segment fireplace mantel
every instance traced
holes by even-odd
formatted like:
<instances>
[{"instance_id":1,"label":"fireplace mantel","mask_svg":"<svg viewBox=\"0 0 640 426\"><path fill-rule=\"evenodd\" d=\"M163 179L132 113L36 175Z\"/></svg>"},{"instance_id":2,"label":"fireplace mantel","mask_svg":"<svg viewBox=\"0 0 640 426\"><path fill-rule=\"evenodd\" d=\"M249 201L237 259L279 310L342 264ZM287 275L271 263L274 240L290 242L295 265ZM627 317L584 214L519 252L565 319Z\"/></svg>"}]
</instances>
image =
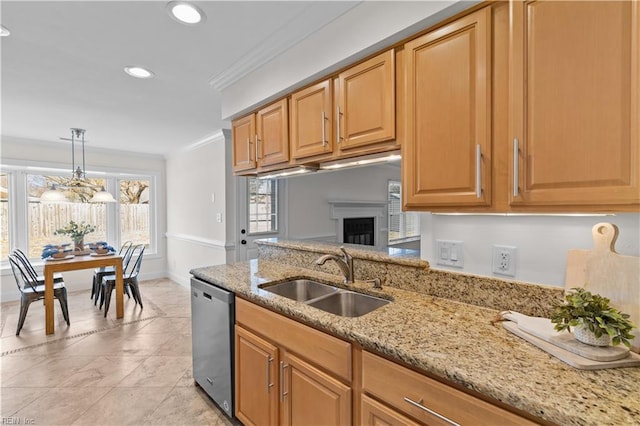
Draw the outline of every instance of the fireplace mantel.
<instances>
[{"instance_id":1,"label":"fireplace mantel","mask_svg":"<svg viewBox=\"0 0 640 426\"><path fill-rule=\"evenodd\" d=\"M387 242L387 201L365 200L328 200L330 207L330 219L337 220L336 227L336 234L339 244L344 242L343 236L344 218L355 218L374 217L374 239L376 246L386 246Z\"/></svg>"}]
</instances>

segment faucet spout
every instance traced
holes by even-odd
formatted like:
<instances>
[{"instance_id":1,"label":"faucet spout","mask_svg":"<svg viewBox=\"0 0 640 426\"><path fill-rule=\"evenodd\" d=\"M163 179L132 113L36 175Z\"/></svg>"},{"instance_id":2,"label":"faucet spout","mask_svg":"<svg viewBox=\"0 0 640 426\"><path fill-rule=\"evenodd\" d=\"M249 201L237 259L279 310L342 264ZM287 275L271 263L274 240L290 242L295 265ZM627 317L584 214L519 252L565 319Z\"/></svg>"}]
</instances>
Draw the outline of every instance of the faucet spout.
<instances>
[{"instance_id":1,"label":"faucet spout","mask_svg":"<svg viewBox=\"0 0 640 426\"><path fill-rule=\"evenodd\" d=\"M324 255L317 259L316 262L317 265L323 265L327 260L331 260L335 261L341 272L344 278L345 283L354 283L353 257L347 253L343 246L339 248L343 252L343 256L341 257L331 254Z\"/></svg>"}]
</instances>

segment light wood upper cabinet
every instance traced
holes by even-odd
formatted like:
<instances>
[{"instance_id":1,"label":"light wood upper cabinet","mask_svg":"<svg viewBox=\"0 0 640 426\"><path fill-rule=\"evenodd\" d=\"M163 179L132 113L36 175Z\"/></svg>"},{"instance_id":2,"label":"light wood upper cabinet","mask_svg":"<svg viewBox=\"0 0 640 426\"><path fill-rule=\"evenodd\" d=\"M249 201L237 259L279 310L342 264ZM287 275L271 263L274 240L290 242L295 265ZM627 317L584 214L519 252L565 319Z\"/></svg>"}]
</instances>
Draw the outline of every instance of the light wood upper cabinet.
<instances>
[{"instance_id":1,"label":"light wood upper cabinet","mask_svg":"<svg viewBox=\"0 0 640 426\"><path fill-rule=\"evenodd\" d=\"M336 136L337 146L341 151L394 139L395 135L395 71L394 50L389 50L355 66L339 74L337 79Z\"/></svg>"},{"instance_id":2,"label":"light wood upper cabinet","mask_svg":"<svg viewBox=\"0 0 640 426\"><path fill-rule=\"evenodd\" d=\"M484 8L405 44L406 112L407 128L406 143L402 143L402 156L404 205L409 208L475 206L485 206L491 204L491 168L492 164L491 137L491 8Z\"/></svg>"},{"instance_id":3,"label":"light wood upper cabinet","mask_svg":"<svg viewBox=\"0 0 640 426\"><path fill-rule=\"evenodd\" d=\"M550 206L565 210L567 206L576 210L637 210L640 199L639 107L640 99L640 6L636 1L604 2L580 2L514 1L511 5L510 63L509 148L509 201L512 207Z\"/></svg>"},{"instance_id":4,"label":"light wood upper cabinet","mask_svg":"<svg viewBox=\"0 0 640 426\"><path fill-rule=\"evenodd\" d=\"M235 369L235 391L236 417L241 420L244 425L275 425L278 421L278 403L279 387L277 366L279 365L278 350L274 345L237 326L235 326L235 364L243 367Z\"/></svg>"},{"instance_id":5,"label":"light wood upper cabinet","mask_svg":"<svg viewBox=\"0 0 640 426\"><path fill-rule=\"evenodd\" d=\"M288 101L286 98L259 110L256 114L257 130L256 157L259 166L268 166L276 164L285 163L289 162L289 140L288 117Z\"/></svg>"},{"instance_id":6,"label":"light wood upper cabinet","mask_svg":"<svg viewBox=\"0 0 640 426\"><path fill-rule=\"evenodd\" d=\"M286 98L260 109L254 113L236 120L232 122L233 157L234 173L239 174L253 174L264 168L271 169L274 165L287 164L289 159L288 101Z\"/></svg>"},{"instance_id":7,"label":"light wood upper cabinet","mask_svg":"<svg viewBox=\"0 0 640 426\"><path fill-rule=\"evenodd\" d=\"M234 172L241 172L255 169L256 165L254 149L254 142L256 123L254 114L249 115L232 121L233 167Z\"/></svg>"},{"instance_id":8,"label":"light wood upper cabinet","mask_svg":"<svg viewBox=\"0 0 640 426\"><path fill-rule=\"evenodd\" d=\"M333 131L332 96L332 80L325 80L305 89L296 92L291 95L291 109L290 113L291 121L291 155L293 159L298 159L332 153L334 144Z\"/></svg>"}]
</instances>

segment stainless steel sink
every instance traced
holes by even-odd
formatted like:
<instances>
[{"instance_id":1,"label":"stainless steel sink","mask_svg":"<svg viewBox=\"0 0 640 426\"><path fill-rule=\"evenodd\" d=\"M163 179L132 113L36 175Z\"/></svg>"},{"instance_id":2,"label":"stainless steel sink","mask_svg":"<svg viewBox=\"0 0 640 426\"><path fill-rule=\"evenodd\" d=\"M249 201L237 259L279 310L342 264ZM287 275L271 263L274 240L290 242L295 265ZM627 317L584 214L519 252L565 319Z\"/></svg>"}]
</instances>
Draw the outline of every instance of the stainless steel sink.
<instances>
[{"instance_id":1,"label":"stainless steel sink","mask_svg":"<svg viewBox=\"0 0 640 426\"><path fill-rule=\"evenodd\" d=\"M274 284L268 284L261 287L263 290L297 301L333 314L345 317L356 317L361 316L389 303L387 300L364 294L341 289L330 285L307 279L296 279Z\"/></svg>"},{"instance_id":2,"label":"stainless steel sink","mask_svg":"<svg viewBox=\"0 0 640 426\"><path fill-rule=\"evenodd\" d=\"M341 291L308 303L309 305L333 314L346 317L356 317L361 316L389 303L387 300L359 293L348 291Z\"/></svg>"},{"instance_id":3,"label":"stainless steel sink","mask_svg":"<svg viewBox=\"0 0 640 426\"><path fill-rule=\"evenodd\" d=\"M337 292L338 288L311 280L305 279L296 279L264 287L262 289L296 301L303 302L311 300L326 295Z\"/></svg>"}]
</instances>

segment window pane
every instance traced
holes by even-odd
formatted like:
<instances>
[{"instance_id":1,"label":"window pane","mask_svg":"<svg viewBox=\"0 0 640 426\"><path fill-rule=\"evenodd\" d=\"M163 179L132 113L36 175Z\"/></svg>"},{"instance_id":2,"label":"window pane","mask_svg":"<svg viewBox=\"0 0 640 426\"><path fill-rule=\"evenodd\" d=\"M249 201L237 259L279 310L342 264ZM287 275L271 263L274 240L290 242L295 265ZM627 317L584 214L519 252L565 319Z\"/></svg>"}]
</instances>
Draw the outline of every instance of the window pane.
<instances>
[{"instance_id":1,"label":"window pane","mask_svg":"<svg viewBox=\"0 0 640 426\"><path fill-rule=\"evenodd\" d=\"M389 243L400 241L407 238L416 237L420 237L420 227L419 214L415 212L402 212L401 207L401 183L397 181L389 181L388 188L388 239Z\"/></svg>"},{"instance_id":2,"label":"window pane","mask_svg":"<svg viewBox=\"0 0 640 426\"><path fill-rule=\"evenodd\" d=\"M150 245L150 212L149 208L150 180L120 180L120 242L131 241L135 244L145 244L148 248Z\"/></svg>"},{"instance_id":3,"label":"window pane","mask_svg":"<svg viewBox=\"0 0 640 426\"><path fill-rule=\"evenodd\" d=\"M27 175L28 213L28 256L37 258L41 255L43 246L47 244L59 244L72 243L71 237L67 235L54 235L55 231L66 226L72 221L79 223L85 222L96 227L95 231L86 235L84 242L106 241L106 208L104 204L88 203L88 201L99 188L105 185L104 179L86 179L93 187L60 188L71 202L69 203L54 204L40 203L39 196L54 184L62 184L69 179L58 176Z\"/></svg>"},{"instance_id":4,"label":"window pane","mask_svg":"<svg viewBox=\"0 0 640 426\"><path fill-rule=\"evenodd\" d=\"M9 175L5 173L1 173L0 176L0 259L7 259L11 245L9 238Z\"/></svg>"},{"instance_id":5,"label":"window pane","mask_svg":"<svg viewBox=\"0 0 640 426\"><path fill-rule=\"evenodd\" d=\"M249 188L249 233L277 232L277 180L273 179L267 180L262 180L254 178L250 178L248 182Z\"/></svg>"}]
</instances>

